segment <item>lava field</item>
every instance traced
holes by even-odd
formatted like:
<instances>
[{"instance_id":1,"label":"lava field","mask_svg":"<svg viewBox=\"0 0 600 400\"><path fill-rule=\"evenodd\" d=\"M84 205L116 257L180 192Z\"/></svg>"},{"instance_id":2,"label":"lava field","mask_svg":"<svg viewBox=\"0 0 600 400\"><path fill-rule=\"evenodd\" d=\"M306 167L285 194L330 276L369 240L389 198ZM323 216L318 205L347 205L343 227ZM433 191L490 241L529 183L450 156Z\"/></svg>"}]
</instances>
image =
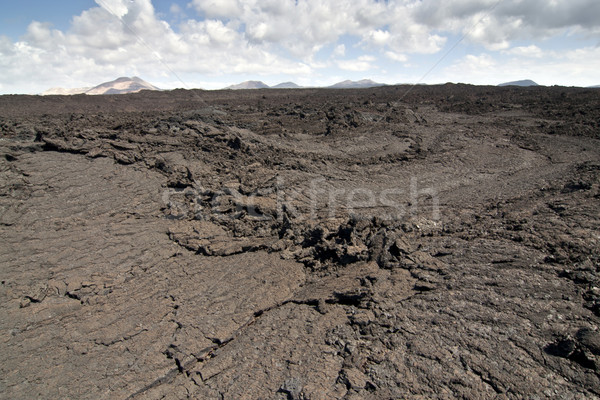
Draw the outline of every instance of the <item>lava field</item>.
<instances>
[{"instance_id":1,"label":"lava field","mask_svg":"<svg viewBox=\"0 0 600 400\"><path fill-rule=\"evenodd\" d=\"M484 87L448 84L437 86L392 86L368 89L277 89L230 91L181 90L105 96L0 96L0 398L145 399L324 399L523 398L600 399L600 90L557 87Z\"/></svg>"}]
</instances>

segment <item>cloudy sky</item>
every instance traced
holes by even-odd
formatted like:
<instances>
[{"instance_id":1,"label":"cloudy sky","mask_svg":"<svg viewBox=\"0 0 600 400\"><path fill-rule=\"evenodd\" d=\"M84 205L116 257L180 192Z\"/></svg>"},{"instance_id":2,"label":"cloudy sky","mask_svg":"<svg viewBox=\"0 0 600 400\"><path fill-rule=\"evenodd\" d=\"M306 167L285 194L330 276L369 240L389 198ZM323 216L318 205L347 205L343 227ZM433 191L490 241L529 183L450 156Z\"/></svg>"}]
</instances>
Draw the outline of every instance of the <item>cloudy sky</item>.
<instances>
[{"instance_id":1,"label":"cloudy sky","mask_svg":"<svg viewBox=\"0 0 600 400\"><path fill-rule=\"evenodd\" d=\"M591 86L600 84L600 1L595 0L181 0L18 0L0 4L0 93L39 93L51 87L69 88L91 86L122 76L138 76L162 88L197 88L214 89L247 80L261 80L270 85L289 80L307 86L325 86L347 79L356 80L366 78L385 83L434 83L457 82L494 85L503 82L528 78L545 85Z\"/></svg>"}]
</instances>

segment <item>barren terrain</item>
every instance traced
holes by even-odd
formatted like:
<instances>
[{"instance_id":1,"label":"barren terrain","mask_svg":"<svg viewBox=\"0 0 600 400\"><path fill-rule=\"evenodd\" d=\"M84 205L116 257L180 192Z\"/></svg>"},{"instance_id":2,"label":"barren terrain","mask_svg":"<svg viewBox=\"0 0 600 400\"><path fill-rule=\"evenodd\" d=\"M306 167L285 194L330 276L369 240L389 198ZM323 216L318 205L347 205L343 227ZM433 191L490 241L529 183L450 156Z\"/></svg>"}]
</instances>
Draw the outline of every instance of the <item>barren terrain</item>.
<instances>
[{"instance_id":1,"label":"barren terrain","mask_svg":"<svg viewBox=\"0 0 600 400\"><path fill-rule=\"evenodd\" d=\"M600 399L600 91L596 89L447 86L390 87L356 90L287 90L146 92L113 96L0 96L0 398L147 399L250 399L532 398Z\"/></svg>"}]
</instances>

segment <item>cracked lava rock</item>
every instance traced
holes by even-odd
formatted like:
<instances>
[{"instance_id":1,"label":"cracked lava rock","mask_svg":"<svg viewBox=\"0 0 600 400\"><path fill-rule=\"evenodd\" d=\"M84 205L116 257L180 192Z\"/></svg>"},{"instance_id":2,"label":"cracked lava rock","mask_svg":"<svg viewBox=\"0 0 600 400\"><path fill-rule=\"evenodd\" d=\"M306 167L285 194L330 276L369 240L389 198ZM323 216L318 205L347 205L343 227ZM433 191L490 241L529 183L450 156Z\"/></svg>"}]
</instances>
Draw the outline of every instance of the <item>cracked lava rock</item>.
<instances>
[{"instance_id":1,"label":"cracked lava rock","mask_svg":"<svg viewBox=\"0 0 600 400\"><path fill-rule=\"evenodd\" d=\"M112 96L0 96L0 398L157 399L236 399L543 398L587 399L600 397L600 94L599 90L554 87L498 88L447 84L412 88L399 86L354 90L171 91Z\"/></svg>"}]
</instances>

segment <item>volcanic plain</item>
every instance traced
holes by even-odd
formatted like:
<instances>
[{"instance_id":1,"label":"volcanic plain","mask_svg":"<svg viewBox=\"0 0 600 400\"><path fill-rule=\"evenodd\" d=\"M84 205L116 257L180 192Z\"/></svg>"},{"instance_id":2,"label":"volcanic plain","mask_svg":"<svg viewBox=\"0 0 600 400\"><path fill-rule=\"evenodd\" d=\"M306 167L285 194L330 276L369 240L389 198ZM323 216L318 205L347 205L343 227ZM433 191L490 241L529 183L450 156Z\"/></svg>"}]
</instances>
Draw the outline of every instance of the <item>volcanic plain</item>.
<instances>
[{"instance_id":1,"label":"volcanic plain","mask_svg":"<svg viewBox=\"0 0 600 400\"><path fill-rule=\"evenodd\" d=\"M319 399L530 398L592 399L600 396L600 90L557 87L481 87L449 84L437 86L394 86L365 89L270 89L235 91L181 90L105 96L0 96L0 399Z\"/></svg>"}]
</instances>

